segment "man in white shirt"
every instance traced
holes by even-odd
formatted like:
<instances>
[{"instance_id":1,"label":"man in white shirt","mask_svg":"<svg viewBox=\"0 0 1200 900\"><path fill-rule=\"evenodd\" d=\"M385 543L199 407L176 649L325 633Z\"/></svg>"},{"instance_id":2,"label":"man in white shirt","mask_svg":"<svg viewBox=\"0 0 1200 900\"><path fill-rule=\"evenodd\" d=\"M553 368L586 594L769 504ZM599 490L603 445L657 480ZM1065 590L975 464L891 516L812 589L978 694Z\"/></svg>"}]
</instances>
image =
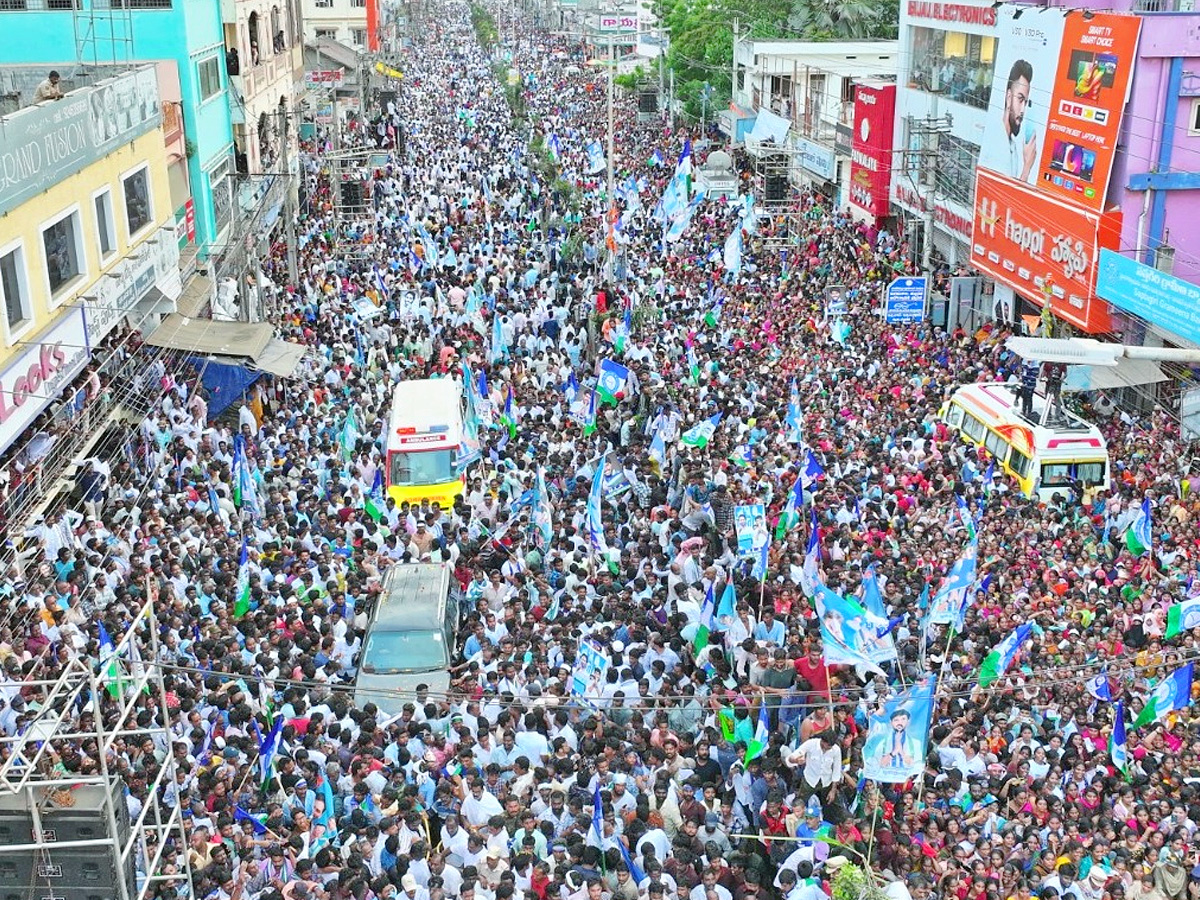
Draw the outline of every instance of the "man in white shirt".
<instances>
[{"instance_id":1,"label":"man in white shirt","mask_svg":"<svg viewBox=\"0 0 1200 900\"><path fill-rule=\"evenodd\" d=\"M831 732L824 731L804 742L786 759L786 763L791 769L803 765L803 780L800 793L805 799L818 793L830 803L836 799L836 789L843 776L841 748L835 743Z\"/></svg>"}]
</instances>

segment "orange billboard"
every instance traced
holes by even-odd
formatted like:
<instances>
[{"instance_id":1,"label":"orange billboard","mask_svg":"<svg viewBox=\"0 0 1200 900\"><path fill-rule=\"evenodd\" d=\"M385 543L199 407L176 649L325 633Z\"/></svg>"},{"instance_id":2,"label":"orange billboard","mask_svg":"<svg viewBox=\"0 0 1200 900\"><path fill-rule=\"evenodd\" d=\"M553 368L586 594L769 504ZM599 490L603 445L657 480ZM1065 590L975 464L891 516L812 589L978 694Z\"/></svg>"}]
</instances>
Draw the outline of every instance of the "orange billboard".
<instances>
[{"instance_id":1,"label":"orange billboard","mask_svg":"<svg viewBox=\"0 0 1200 900\"><path fill-rule=\"evenodd\" d=\"M1091 334L1111 331L1109 305L1094 294L1100 248L1116 249L1119 245L1121 217L1119 210L1101 213L1050 197L1034 188L979 168L976 179L975 208L971 246L971 265L1024 296L1049 308L1054 314Z\"/></svg>"},{"instance_id":2,"label":"orange billboard","mask_svg":"<svg viewBox=\"0 0 1200 900\"><path fill-rule=\"evenodd\" d=\"M1131 82L1141 24L1140 17L1075 10L1065 18L1057 75L1053 83L1039 168L1039 185L1044 191L1097 210L1103 210L1124 108Z\"/></svg>"}]
</instances>

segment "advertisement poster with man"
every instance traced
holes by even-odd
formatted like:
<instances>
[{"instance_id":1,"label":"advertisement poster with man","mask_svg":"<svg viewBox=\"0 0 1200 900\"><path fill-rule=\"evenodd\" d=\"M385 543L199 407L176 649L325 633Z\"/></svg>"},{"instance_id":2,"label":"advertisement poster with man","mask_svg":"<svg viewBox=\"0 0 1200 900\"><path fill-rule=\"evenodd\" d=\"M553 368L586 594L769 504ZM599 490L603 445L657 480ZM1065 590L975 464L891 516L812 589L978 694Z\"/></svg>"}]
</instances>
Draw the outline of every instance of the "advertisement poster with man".
<instances>
[{"instance_id":1,"label":"advertisement poster with man","mask_svg":"<svg viewBox=\"0 0 1200 900\"><path fill-rule=\"evenodd\" d=\"M1057 68L1064 27L1064 10L1055 8L1019 7L1004 5L998 11L996 31L998 40L986 127L979 160L979 166L1030 185L1035 182L1047 124L1048 103Z\"/></svg>"},{"instance_id":2,"label":"advertisement poster with man","mask_svg":"<svg viewBox=\"0 0 1200 900\"><path fill-rule=\"evenodd\" d=\"M753 557L766 544L769 537L765 513L765 506L761 503L737 505L735 509L735 525L739 557Z\"/></svg>"},{"instance_id":3,"label":"advertisement poster with man","mask_svg":"<svg viewBox=\"0 0 1200 900\"><path fill-rule=\"evenodd\" d=\"M903 783L920 774L923 770L936 678L928 677L878 708L870 717L868 734L863 753L863 777L881 783Z\"/></svg>"}]
</instances>

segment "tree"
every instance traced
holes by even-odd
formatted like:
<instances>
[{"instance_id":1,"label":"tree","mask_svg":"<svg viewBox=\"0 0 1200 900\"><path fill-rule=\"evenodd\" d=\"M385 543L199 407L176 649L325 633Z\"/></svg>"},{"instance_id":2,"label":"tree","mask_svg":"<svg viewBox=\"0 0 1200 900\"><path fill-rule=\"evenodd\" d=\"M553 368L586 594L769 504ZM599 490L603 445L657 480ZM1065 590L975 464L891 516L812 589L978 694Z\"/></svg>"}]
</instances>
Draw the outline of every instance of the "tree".
<instances>
[{"instance_id":1,"label":"tree","mask_svg":"<svg viewBox=\"0 0 1200 900\"><path fill-rule=\"evenodd\" d=\"M898 20L898 4L891 0L794 0L788 22L804 40L847 40L881 38L895 38Z\"/></svg>"},{"instance_id":2,"label":"tree","mask_svg":"<svg viewBox=\"0 0 1200 900\"><path fill-rule=\"evenodd\" d=\"M667 66L676 75L676 96L685 103L689 115L699 119L701 104L700 96L706 82L710 87L709 113L725 107L730 100L733 56L733 20L739 19L741 37L768 38L787 36L787 20L792 11L792 0L656 0L654 11L670 34L670 46L667 56Z\"/></svg>"}]
</instances>

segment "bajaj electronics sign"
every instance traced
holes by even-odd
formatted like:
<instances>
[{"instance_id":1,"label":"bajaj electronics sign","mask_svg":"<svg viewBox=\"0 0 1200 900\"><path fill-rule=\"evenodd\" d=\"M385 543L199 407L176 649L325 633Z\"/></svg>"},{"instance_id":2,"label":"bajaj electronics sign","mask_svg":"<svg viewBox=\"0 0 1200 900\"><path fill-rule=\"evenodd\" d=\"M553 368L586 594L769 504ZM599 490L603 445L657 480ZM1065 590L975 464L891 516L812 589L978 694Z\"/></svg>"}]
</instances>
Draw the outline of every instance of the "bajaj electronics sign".
<instances>
[{"instance_id":1,"label":"bajaj electronics sign","mask_svg":"<svg viewBox=\"0 0 1200 900\"><path fill-rule=\"evenodd\" d=\"M974 225L971 246L971 265L1089 333L1107 332L1111 327L1107 304L1095 296L1098 253L1104 247L1118 247L1121 218L1119 210L1100 214L1048 196L1036 190L980 169L976 181Z\"/></svg>"},{"instance_id":2,"label":"bajaj electronics sign","mask_svg":"<svg viewBox=\"0 0 1200 900\"><path fill-rule=\"evenodd\" d=\"M860 82L855 88L854 123L849 194L850 202L873 217L879 218L888 215L888 199L890 190L891 158L897 87L893 84L873 85Z\"/></svg>"},{"instance_id":3,"label":"bajaj electronics sign","mask_svg":"<svg viewBox=\"0 0 1200 900\"><path fill-rule=\"evenodd\" d=\"M159 125L161 114L155 67L148 66L129 73L70 93L62 100L25 108L0 120L0 181L0 215L6 214L19 205Z\"/></svg>"},{"instance_id":4,"label":"bajaj electronics sign","mask_svg":"<svg viewBox=\"0 0 1200 900\"><path fill-rule=\"evenodd\" d=\"M1032 186L1038 190L1097 211L1103 210L1123 111L1128 96L1141 23L1138 17L1068 10L1005 6L999 8L995 69L979 165L998 174Z\"/></svg>"},{"instance_id":5,"label":"bajaj electronics sign","mask_svg":"<svg viewBox=\"0 0 1200 900\"><path fill-rule=\"evenodd\" d=\"M25 349L0 375L0 451L7 449L40 412L59 397L62 391L86 364L90 356L87 339L83 309L76 307L71 309L52 326L24 344Z\"/></svg>"}]
</instances>

